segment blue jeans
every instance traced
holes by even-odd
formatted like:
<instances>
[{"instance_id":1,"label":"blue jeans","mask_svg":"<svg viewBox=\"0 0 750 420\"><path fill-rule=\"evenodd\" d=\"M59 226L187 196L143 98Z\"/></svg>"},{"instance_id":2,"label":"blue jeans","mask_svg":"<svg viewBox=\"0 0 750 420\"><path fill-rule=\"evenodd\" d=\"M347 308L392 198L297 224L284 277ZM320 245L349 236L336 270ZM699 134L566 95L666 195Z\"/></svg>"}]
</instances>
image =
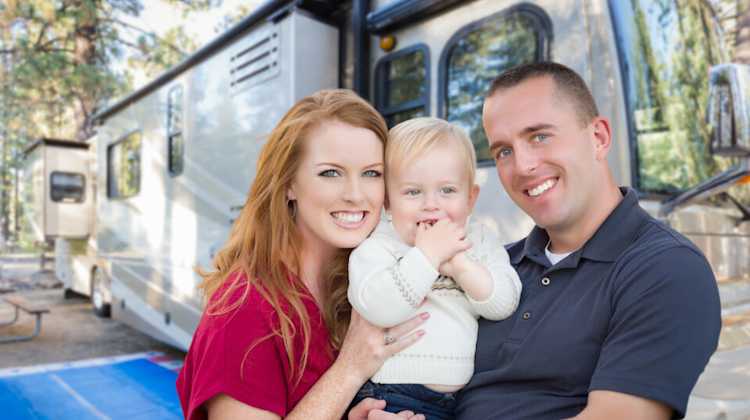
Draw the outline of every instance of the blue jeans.
<instances>
[{"instance_id":1,"label":"blue jeans","mask_svg":"<svg viewBox=\"0 0 750 420\"><path fill-rule=\"evenodd\" d=\"M386 401L385 412L397 413L406 410L410 410L417 414L424 414L427 420L452 420L455 416L456 399L453 393L441 393L417 384L377 384L369 381L364 384L355 397L351 406L355 405L367 397Z\"/></svg>"}]
</instances>

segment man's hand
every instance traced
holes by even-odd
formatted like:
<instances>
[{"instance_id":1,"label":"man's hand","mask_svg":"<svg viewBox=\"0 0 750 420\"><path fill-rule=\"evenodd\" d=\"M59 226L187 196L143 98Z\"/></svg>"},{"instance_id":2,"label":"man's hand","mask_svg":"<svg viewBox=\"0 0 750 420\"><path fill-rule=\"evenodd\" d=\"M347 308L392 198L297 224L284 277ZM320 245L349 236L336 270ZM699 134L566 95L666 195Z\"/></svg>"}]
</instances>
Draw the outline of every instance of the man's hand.
<instances>
[{"instance_id":1,"label":"man's hand","mask_svg":"<svg viewBox=\"0 0 750 420\"><path fill-rule=\"evenodd\" d=\"M413 420L425 420L425 416L420 414L415 414L410 411L403 411L397 414L395 414L383 411L386 405L385 400L378 400L371 398L366 398L352 408L348 415L348 420L400 420L404 419Z\"/></svg>"},{"instance_id":2,"label":"man's hand","mask_svg":"<svg viewBox=\"0 0 750 420\"><path fill-rule=\"evenodd\" d=\"M417 229L415 241L415 245L428 259L436 270L445 262L451 259L458 253L465 251L472 246L466 238L465 229L448 219L441 219L431 226L427 223L420 223Z\"/></svg>"}]
</instances>

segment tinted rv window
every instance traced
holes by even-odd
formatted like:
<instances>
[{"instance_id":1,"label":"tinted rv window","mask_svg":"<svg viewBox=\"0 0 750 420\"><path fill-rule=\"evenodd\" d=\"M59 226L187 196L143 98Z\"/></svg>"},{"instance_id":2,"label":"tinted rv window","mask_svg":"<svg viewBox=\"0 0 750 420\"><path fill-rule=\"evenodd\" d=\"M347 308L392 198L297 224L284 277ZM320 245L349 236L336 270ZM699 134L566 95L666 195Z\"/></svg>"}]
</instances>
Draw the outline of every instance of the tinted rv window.
<instances>
[{"instance_id":1,"label":"tinted rv window","mask_svg":"<svg viewBox=\"0 0 750 420\"><path fill-rule=\"evenodd\" d=\"M177 85L170 89L168 96L167 117L167 139L168 171L172 176L176 176L182 173L184 165L183 114L183 90L181 85Z\"/></svg>"},{"instance_id":2,"label":"tinted rv window","mask_svg":"<svg viewBox=\"0 0 750 420\"><path fill-rule=\"evenodd\" d=\"M402 121L419 116L424 116L428 114L429 90L429 81L428 77L429 59L427 47L422 44L407 48L384 57L379 62L376 68L377 92L376 106L383 115L390 127Z\"/></svg>"},{"instance_id":3,"label":"tinted rv window","mask_svg":"<svg viewBox=\"0 0 750 420\"><path fill-rule=\"evenodd\" d=\"M718 173L731 164L730 160L711 156L709 150L709 128L706 122L707 101L709 88L708 77L710 67L722 61L720 41L716 34L718 29L707 2L691 1L611 0L610 5L616 30L631 136L635 166L633 183L643 192L673 194L697 184Z\"/></svg>"},{"instance_id":4,"label":"tinted rv window","mask_svg":"<svg viewBox=\"0 0 750 420\"><path fill-rule=\"evenodd\" d=\"M50 174L50 199L55 202L61 202L80 203L84 201L85 193L85 178L83 174L77 173L55 171Z\"/></svg>"},{"instance_id":5,"label":"tinted rv window","mask_svg":"<svg viewBox=\"0 0 750 420\"><path fill-rule=\"evenodd\" d=\"M458 32L446 47L441 65L441 82L443 107L442 114L446 119L464 128L470 136L475 146L478 162L492 163L486 138L481 121L481 115L484 96L492 80L503 71L520 64L547 59L549 54L550 24L544 12L534 6L524 5L512 8L469 25Z\"/></svg>"},{"instance_id":6,"label":"tinted rv window","mask_svg":"<svg viewBox=\"0 0 750 420\"><path fill-rule=\"evenodd\" d=\"M141 169L141 132L133 132L121 140L109 146L107 150L107 173L108 177L107 182L108 197L113 198L126 198L134 196L140 191Z\"/></svg>"}]
</instances>

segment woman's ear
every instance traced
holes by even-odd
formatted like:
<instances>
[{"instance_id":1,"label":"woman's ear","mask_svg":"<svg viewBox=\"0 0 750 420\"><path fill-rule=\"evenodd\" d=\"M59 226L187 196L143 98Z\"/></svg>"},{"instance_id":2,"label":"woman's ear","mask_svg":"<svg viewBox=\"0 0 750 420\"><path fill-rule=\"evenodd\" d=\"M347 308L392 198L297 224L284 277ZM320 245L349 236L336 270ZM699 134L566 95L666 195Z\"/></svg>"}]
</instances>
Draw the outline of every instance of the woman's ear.
<instances>
[{"instance_id":1,"label":"woman's ear","mask_svg":"<svg viewBox=\"0 0 750 420\"><path fill-rule=\"evenodd\" d=\"M286 192L286 197L288 201L296 200L296 194L294 193L294 189L293 185L289 187Z\"/></svg>"}]
</instances>

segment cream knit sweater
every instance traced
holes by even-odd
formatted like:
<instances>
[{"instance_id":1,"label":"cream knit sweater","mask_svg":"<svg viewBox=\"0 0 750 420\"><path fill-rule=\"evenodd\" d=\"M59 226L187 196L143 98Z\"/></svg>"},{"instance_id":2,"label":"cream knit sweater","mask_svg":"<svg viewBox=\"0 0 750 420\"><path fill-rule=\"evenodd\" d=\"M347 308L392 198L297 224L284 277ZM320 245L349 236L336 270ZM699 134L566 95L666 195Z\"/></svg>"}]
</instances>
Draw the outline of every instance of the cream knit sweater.
<instances>
[{"instance_id":1,"label":"cream knit sweater","mask_svg":"<svg viewBox=\"0 0 750 420\"><path fill-rule=\"evenodd\" d=\"M487 300L479 302L472 299L450 278L442 276L434 269L424 254L417 247L410 247L401 241L391 223L383 220L368 239L352 252L349 262L349 282L348 297L351 304L364 318L381 327L391 327L425 311L430 312L430 317L421 328L427 333L413 345L388 359L371 380L377 383L465 385L472 376L479 315L492 321L507 318L517 307L521 292L521 284L517 274L510 264L507 252L497 238L485 227L477 223L469 225L467 235L473 246L468 252L468 257L483 264L491 274L494 285L493 292Z\"/></svg>"}]
</instances>

